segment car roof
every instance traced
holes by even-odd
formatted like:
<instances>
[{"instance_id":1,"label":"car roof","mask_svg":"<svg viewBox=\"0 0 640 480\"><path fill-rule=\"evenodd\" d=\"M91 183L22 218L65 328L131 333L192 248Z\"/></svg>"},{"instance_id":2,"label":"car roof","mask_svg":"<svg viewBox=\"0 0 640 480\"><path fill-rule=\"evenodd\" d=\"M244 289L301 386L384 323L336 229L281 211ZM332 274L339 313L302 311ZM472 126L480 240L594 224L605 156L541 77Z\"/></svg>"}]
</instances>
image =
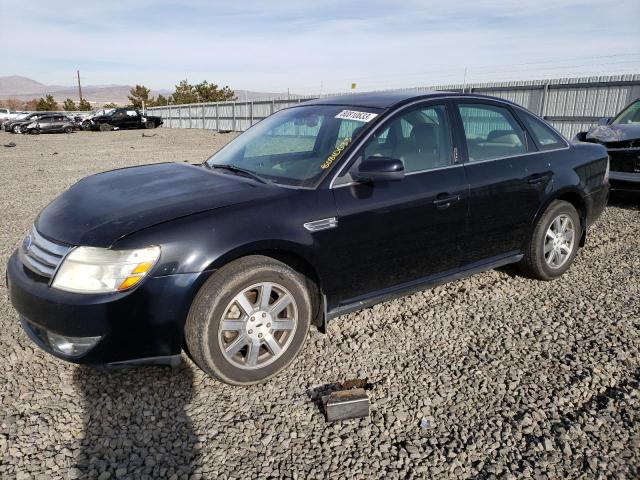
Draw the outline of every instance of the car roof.
<instances>
[{"instance_id":1,"label":"car roof","mask_svg":"<svg viewBox=\"0 0 640 480\"><path fill-rule=\"evenodd\" d=\"M387 109L417 100L444 97L450 97L455 96L472 98L496 100L507 103L512 103L507 100L496 97L467 93L439 91L433 91L424 93L408 92L374 92L351 94L322 98L310 101L304 102L304 105L335 105L354 106Z\"/></svg>"}]
</instances>

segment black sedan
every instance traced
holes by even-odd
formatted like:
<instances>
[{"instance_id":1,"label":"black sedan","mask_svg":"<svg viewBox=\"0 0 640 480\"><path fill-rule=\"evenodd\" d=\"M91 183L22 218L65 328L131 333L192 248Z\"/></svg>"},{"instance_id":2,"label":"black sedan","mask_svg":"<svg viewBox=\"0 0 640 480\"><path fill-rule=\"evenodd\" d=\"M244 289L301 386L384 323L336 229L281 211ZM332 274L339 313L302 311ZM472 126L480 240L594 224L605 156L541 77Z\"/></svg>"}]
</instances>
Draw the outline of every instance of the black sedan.
<instances>
[{"instance_id":1,"label":"black sedan","mask_svg":"<svg viewBox=\"0 0 640 480\"><path fill-rule=\"evenodd\" d=\"M162 117L147 115L132 107L114 109L103 114L94 116L82 123L85 130L96 130L105 131L125 129L134 129L143 128L150 129L162 126L163 122Z\"/></svg>"},{"instance_id":2,"label":"black sedan","mask_svg":"<svg viewBox=\"0 0 640 480\"><path fill-rule=\"evenodd\" d=\"M224 382L241 385L262 382L284 369L301 350L312 323L323 329L329 319L395 297L507 264L517 263L529 277L554 281L570 267L592 224L603 211L608 195L608 161L605 147L587 143L571 144L541 119L511 102L475 95L432 93L416 96L405 94L364 94L313 101L278 112L249 129L201 165L165 163L116 170L87 177L64 192L40 213L30 233L9 260L7 276L11 300L28 335L43 349L62 359L88 364L178 363L183 347L202 369Z\"/></svg>"},{"instance_id":3,"label":"black sedan","mask_svg":"<svg viewBox=\"0 0 640 480\"><path fill-rule=\"evenodd\" d=\"M577 135L577 140L602 144L607 148L611 166L610 179L612 191L628 193L640 193L640 99L637 99L620 112L615 118L602 118L598 126L591 129L587 132L582 132Z\"/></svg>"}]
</instances>

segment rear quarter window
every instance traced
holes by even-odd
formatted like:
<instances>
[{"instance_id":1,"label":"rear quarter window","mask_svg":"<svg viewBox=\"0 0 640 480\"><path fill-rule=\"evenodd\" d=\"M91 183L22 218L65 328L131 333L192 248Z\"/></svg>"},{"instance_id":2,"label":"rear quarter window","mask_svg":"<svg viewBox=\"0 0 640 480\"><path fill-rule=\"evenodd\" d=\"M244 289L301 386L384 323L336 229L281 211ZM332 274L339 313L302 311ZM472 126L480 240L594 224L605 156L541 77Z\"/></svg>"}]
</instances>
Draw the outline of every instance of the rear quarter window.
<instances>
[{"instance_id":1,"label":"rear quarter window","mask_svg":"<svg viewBox=\"0 0 640 480\"><path fill-rule=\"evenodd\" d=\"M566 147L567 145L563 138L543 122L532 115L523 111L520 111L520 116L536 142L538 146L539 150L543 151L557 149Z\"/></svg>"}]
</instances>

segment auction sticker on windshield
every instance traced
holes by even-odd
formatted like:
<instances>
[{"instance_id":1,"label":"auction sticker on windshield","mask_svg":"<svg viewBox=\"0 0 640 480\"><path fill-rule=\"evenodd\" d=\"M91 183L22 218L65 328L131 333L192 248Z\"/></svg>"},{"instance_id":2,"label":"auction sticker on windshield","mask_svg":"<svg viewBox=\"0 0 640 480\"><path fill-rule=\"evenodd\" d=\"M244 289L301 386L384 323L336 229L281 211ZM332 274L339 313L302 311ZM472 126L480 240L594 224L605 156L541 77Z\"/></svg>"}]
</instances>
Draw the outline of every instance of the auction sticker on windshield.
<instances>
[{"instance_id":1,"label":"auction sticker on windshield","mask_svg":"<svg viewBox=\"0 0 640 480\"><path fill-rule=\"evenodd\" d=\"M343 110L334 117L337 119L345 119L364 122L368 122L375 118L379 114L373 113L347 110Z\"/></svg>"}]
</instances>

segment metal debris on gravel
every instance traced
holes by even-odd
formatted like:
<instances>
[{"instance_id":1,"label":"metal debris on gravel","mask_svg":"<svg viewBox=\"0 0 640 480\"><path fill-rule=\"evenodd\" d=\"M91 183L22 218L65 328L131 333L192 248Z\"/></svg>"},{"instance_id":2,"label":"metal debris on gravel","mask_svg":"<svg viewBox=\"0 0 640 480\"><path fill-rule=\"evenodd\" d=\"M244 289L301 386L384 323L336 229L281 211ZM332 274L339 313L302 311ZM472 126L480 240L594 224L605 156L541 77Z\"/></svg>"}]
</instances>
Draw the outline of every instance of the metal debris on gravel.
<instances>
[{"instance_id":1,"label":"metal debris on gravel","mask_svg":"<svg viewBox=\"0 0 640 480\"><path fill-rule=\"evenodd\" d=\"M551 283L530 280L505 267L341 317L329 325L327 336L313 331L300 357L281 375L264 385L247 388L228 387L207 377L186 358L178 370L156 367L102 371L61 362L39 351L20 329L16 313L8 303L4 274L0 280L0 357L3 367L0 379L0 478L70 479L77 478L121 479L278 478L562 478L640 478L640 209L638 201L612 203L594 228L567 275ZM79 178L100 171L150 162L175 161L200 162L234 136L207 131L159 129L153 143L142 138L139 132L82 132L72 135L22 136L19 149L2 149L3 167L0 173L2 269L41 208ZM369 378L370 417L328 424L310 398L318 398L336 378ZM429 429L421 428L421 419L429 419Z\"/></svg>"}]
</instances>

